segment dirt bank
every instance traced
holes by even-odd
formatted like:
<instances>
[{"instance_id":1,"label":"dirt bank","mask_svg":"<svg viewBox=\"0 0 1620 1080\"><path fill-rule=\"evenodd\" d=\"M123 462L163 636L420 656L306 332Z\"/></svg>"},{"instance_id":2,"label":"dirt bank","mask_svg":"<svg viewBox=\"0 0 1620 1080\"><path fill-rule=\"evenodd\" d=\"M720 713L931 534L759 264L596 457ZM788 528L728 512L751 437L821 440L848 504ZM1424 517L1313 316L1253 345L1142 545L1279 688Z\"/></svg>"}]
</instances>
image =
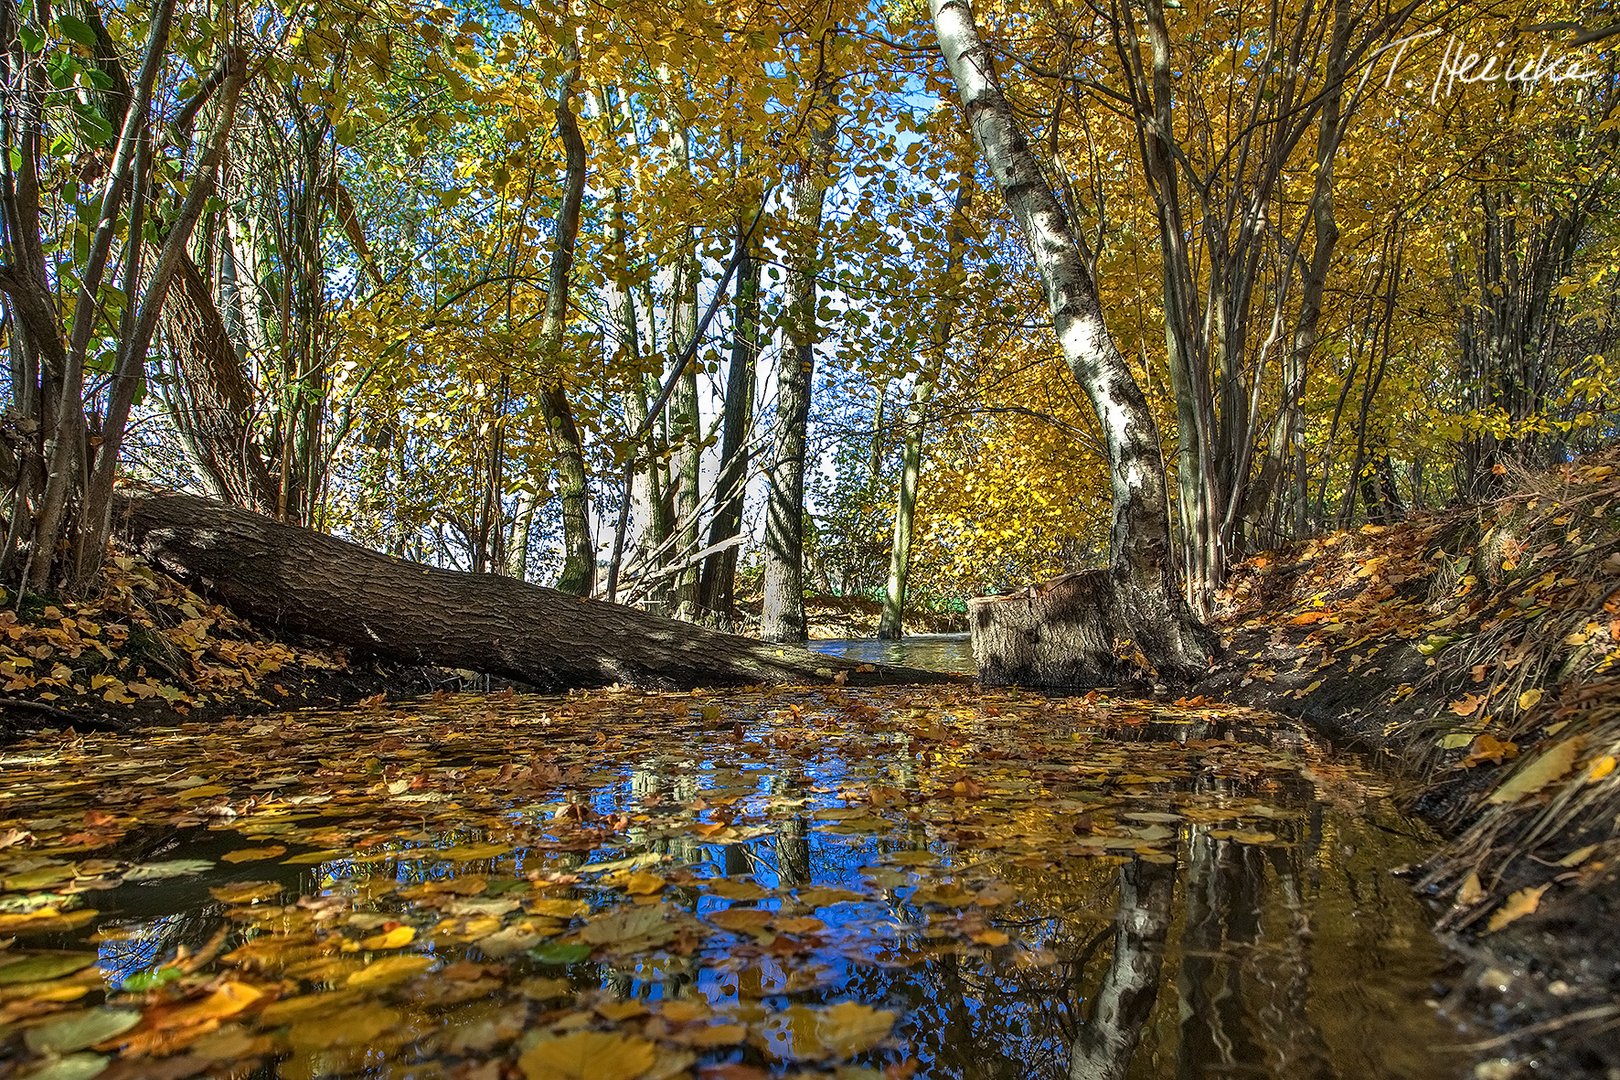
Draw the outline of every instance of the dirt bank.
<instances>
[{"instance_id":1,"label":"dirt bank","mask_svg":"<svg viewBox=\"0 0 1620 1080\"><path fill-rule=\"evenodd\" d=\"M1411 802L1451 837L1445 849L1413 873L1416 885L1448 906L1439 923L1477 962L1464 992L1518 1034L1502 1046L1522 1062L1553 1053L1561 1068L1605 1072L1620 1061L1620 956L1612 934L1620 898L1620 558L1620 453L1610 451L1543 474L1514 477L1504 496L1490 503L1314 539L1251 559L1235 570L1218 612L1228 655L1196 692L1276 708L1384 756L1412 781Z\"/></svg>"}]
</instances>

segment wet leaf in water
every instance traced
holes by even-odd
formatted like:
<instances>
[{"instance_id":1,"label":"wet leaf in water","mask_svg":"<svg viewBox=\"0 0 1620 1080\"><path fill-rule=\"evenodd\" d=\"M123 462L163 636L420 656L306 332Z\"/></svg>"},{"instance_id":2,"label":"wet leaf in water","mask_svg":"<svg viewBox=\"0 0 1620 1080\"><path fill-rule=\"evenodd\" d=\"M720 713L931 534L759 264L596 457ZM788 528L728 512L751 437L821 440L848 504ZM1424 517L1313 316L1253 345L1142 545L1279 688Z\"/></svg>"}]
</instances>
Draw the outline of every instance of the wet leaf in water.
<instances>
[{"instance_id":1,"label":"wet leaf in water","mask_svg":"<svg viewBox=\"0 0 1620 1080\"><path fill-rule=\"evenodd\" d=\"M848 1058L874 1048L888 1036L896 1018L894 1013L855 1002L844 1002L825 1008L795 1005L769 1018L763 1026L765 1049L774 1056L788 1060L817 1061Z\"/></svg>"},{"instance_id":2,"label":"wet leaf in water","mask_svg":"<svg viewBox=\"0 0 1620 1080\"><path fill-rule=\"evenodd\" d=\"M657 1057L654 1043L632 1035L591 1031L579 1031L561 1035L544 1035L518 1057L518 1066L527 1080L635 1080L653 1068Z\"/></svg>"},{"instance_id":3,"label":"wet leaf in water","mask_svg":"<svg viewBox=\"0 0 1620 1080\"><path fill-rule=\"evenodd\" d=\"M209 893L215 899L227 904L251 904L281 896L284 890L283 886L272 882L246 881L210 888Z\"/></svg>"},{"instance_id":4,"label":"wet leaf in water","mask_svg":"<svg viewBox=\"0 0 1620 1080\"><path fill-rule=\"evenodd\" d=\"M0 985L49 981L79 971L95 963L96 954L82 953L58 953L37 954L12 958L0 962Z\"/></svg>"},{"instance_id":5,"label":"wet leaf in water","mask_svg":"<svg viewBox=\"0 0 1620 1080\"><path fill-rule=\"evenodd\" d=\"M412 954L406 954L382 958L349 975L345 981L348 987L373 989L403 981L432 967L434 962L431 957Z\"/></svg>"},{"instance_id":6,"label":"wet leaf in water","mask_svg":"<svg viewBox=\"0 0 1620 1080\"><path fill-rule=\"evenodd\" d=\"M181 859L140 865L132 868L123 874L123 879L128 882L152 882L201 874L213 869L215 864L211 861L199 859Z\"/></svg>"},{"instance_id":7,"label":"wet leaf in water","mask_svg":"<svg viewBox=\"0 0 1620 1080\"><path fill-rule=\"evenodd\" d=\"M592 919L580 932L580 938L588 944L646 948L664 943L674 936L675 930L664 908L657 905L619 907Z\"/></svg>"},{"instance_id":8,"label":"wet leaf in water","mask_svg":"<svg viewBox=\"0 0 1620 1080\"><path fill-rule=\"evenodd\" d=\"M709 921L725 930L741 934L754 934L762 932L773 919L772 913L764 910L748 908L730 908L712 913L708 917Z\"/></svg>"},{"instance_id":9,"label":"wet leaf in water","mask_svg":"<svg viewBox=\"0 0 1620 1080\"><path fill-rule=\"evenodd\" d=\"M239 863L272 859L276 858L286 853L287 849L285 845L278 844L260 848L250 848L240 849L221 855L221 860L230 863Z\"/></svg>"},{"instance_id":10,"label":"wet leaf in water","mask_svg":"<svg viewBox=\"0 0 1620 1080\"><path fill-rule=\"evenodd\" d=\"M106 1071L110 1063L109 1059L100 1055L85 1053L78 1053L50 1060L40 1068L26 1074L26 1080L91 1080Z\"/></svg>"},{"instance_id":11,"label":"wet leaf in water","mask_svg":"<svg viewBox=\"0 0 1620 1080\"><path fill-rule=\"evenodd\" d=\"M58 1055L67 1054L87 1048L115 1037L133 1028L141 1019L140 1012L124 1009L96 1008L67 1014L26 1030L23 1042L35 1053Z\"/></svg>"},{"instance_id":12,"label":"wet leaf in water","mask_svg":"<svg viewBox=\"0 0 1620 1080\"><path fill-rule=\"evenodd\" d=\"M531 950L529 955L540 962L557 965L564 965L578 962L587 958L591 952L591 946L574 942L554 942L539 946Z\"/></svg>"},{"instance_id":13,"label":"wet leaf in water","mask_svg":"<svg viewBox=\"0 0 1620 1080\"><path fill-rule=\"evenodd\" d=\"M359 943L362 949L378 951L402 948L415 940L417 935L416 928L408 925L400 925L364 939Z\"/></svg>"}]
</instances>

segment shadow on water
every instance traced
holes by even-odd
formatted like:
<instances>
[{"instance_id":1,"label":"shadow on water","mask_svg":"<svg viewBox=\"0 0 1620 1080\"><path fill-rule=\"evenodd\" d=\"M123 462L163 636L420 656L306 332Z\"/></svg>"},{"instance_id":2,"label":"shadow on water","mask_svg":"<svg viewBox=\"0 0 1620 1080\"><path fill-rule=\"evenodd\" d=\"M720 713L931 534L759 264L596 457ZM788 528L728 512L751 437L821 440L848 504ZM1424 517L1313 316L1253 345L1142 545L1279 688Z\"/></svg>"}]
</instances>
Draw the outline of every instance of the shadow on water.
<instances>
[{"instance_id":1,"label":"shadow on water","mask_svg":"<svg viewBox=\"0 0 1620 1080\"><path fill-rule=\"evenodd\" d=\"M711 1045L688 1039L682 1068L723 1064L780 1073L832 1064L841 1046L868 1067L915 1061L918 1076L976 1078L1438 1078L1467 1075L1469 1061L1445 1047L1464 1040L1424 1000L1444 960L1425 911L1385 868L1418 858L1423 843L1354 763L1323 757L1283 726L1240 727L1139 703L1104 707L1099 724L1029 694L977 699L999 716L962 739L942 734L954 706L872 694L783 698L675 696L676 738L647 733L591 754L589 733L548 721L548 768L531 790L511 778L512 748L477 730L503 714L422 707L421 714L457 722L469 734L441 742L435 762L458 786L393 782L343 795L349 768L318 745L282 764L282 779L306 767L327 768L337 797L264 801L271 813L153 826L140 840L168 868L193 859L195 872L145 881L111 878L85 896L100 914L78 931L33 943L80 949L92 931L107 1000L191 954L283 999L238 1021L261 1075L381 1074L414 1061L429 1075L471 1061L513 1058L536 1028L576 1020L666 1042L686 1017L715 1017L748 1033ZM379 933L411 925L425 970L387 981L368 979ZM842 1037L817 1019L824 1005L847 1000L894 1014L886 1041ZM63 815L75 804L39 785L1 803L9 821ZM371 738L408 727L409 715L357 724L360 775ZM329 1019L348 1010L369 1036L348 1046ZM275 844L276 858L232 863L232 853ZM143 751L105 738L96 760ZM397 800L445 790L463 805ZM508 786L492 789L487 773L501 763Z\"/></svg>"}]
</instances>

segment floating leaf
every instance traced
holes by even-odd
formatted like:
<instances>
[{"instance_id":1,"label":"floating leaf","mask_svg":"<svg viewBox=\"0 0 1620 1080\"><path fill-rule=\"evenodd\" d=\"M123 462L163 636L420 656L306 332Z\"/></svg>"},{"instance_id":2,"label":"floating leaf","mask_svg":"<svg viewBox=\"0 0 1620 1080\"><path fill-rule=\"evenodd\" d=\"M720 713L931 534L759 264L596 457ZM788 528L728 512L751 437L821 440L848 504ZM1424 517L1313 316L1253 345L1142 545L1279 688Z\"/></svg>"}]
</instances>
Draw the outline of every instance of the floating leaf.
<instances>
[{"instance_id":1,"label":"floating leaf","mask_svg":"<svg viewBox=\"0 0 1620 1080\"><path fill-rule=\"evenodd\" d=\"M416 954L404 954L382 958L349 975L346 980L346 985L352 987L373 988L403 981L432 967L433 963L432 957Z\"/></svg>"},{"instance_id":2,"label":"floating leaf","mask_svg":"<svg viewBox=\"0 0 1620 1080\"><path fill-rule=\"evenodd\" d=\"M657 1060L654 1043L633 1035L590 1031L577 1031L566 1034L543 1036L520 1055L517 1065L527 1080L634 1080L649 1071Z\"/></svg>"},{"instance_id":3,"label":"floating leaf","mask_svg":"<svg viewBox=\"0 0 1620 1080\"><path fill-rule=\"evenodd\" d=\"M747 1036L747 1028L740 1024L722 1024L712 1026L695 1028L680 1033L673 1037L683 1044L694 1048L707 1049L737 1045L743 1042Z\"/></svg>"},{"instance_id":4,"label":"floating leaf","mask_svg":"<svg viewBox=\"0 0 1620 1080\"><path fill-rule=\"evenodd\" d=\"M766 1048L777 1057L805 1061L816 1061L847 1058L871 1049L888 1036L896 1019L895 1014L856 1002L844 1002L823 1010L796 1004L767 1018L763 1026L767 1039Z\"/></svg>"},{"instance_id":5,"label":"floating leaf","mask_svg":"<svg viewBox=\"0 0 1620 1080\"><path fill-rule=\"evenodd\" d=\"M251 848L241 849L227 853L221 856L222 861L233 863L239 863L266 860L278 857L286 853L287 849L285 845L276 844L260 848Z\"/></svg>"},{"instance_id":6,"label":"floating leaf","mask_svg":"<svg viewBox=\"0 0 1620 1080\"><path fill-rule=\"evenodd\" d=\"M95 918L98 912L93 909L78 909L64 913L50 906L20 914L0 914L0 934L18 934L23 935L60 933L75 929Z\"/></svg>"},{"instance_id":7,"label":"floating leaf","mask_svg":"<svg viewBox=\"0 0 1620 1080\"><path fill-rule=\"evenodd\" d=\"M363 950L390 950L404 947L416 939L417 933L415 927L408 925L400 925L379 934L362 939L360 945Z\"/></svg>"},{"instance_id":8,"label":"floating leaf","mask_svg":"<svg viewBox=\"0 0 1620 1080\"><path fill-rule=\"evenodd\" d=\"M708 920L715 925L734 933L745 934L754 934L763 931L774 917L772 913L758 909L746 908L729 908L708 914Z\"/></svg>"},{"instance_id":9,"label":"floating leaf","mask_svg":"<svg viewBox=\"0 0 1620 1080\"><path fill-rule=\"evenodd\" d=\"M124 978L119 986L122 991L132 993L142 993L162 986L179 978L184 974L178 967L163 966L147 971L136 972Z\"/></svg>"},{"instance_id":10,"label":"floating leaf","mask_svg":"<svg viewBox=\"0 0 1620 1080\"><path fill-rule=\"evenodd\" d=\"M649 871L640 871L629 874L620 880L610 882L616 887L623 888L628 894L642 896L655 894L663 889L667 883L663 877Z\"/></svg>"},{"instance_id":11,"label":"floating leaf","mask_svg":"<svg viewBox=\"0 0 1620 1080\"><path fill-rule=\"evenodd\" d=\"M211 860L195 859L181 859L136 866L125 872L123 879L128 882L146 882L166 880L204 873L214 868L215 864Z\"/></svg>"},{"instance_id":12,"label":"floating leaf","mask_svg":"<svg viewBox=\"0 0 1620 1080\"><path fill-rule=\"evenodd\" d=\"M274 882L246 881L210 888L209 893L215 899L228 904L253 904L280 896L284 890L283 886Z\"/></svg>"},{"instance_id":13,"label":"floating leaf","mask_svg":"<svg viewBox=\"0 0 1620 1080\"><path fill-rule=\"evenodd\" d=\"M529 955L539 962L556 965L565 965L579 962L588 958L592 950L590 946L576 942L550 942L530 950Z\"/></svg>"},{"instance_id":14,"label":"floating leaf","mask_svg":"<svg viewBox=\"0 0 1620 1080\"><path fill-rule=\"evenodd\" d=\"M132 1010L96 1008L68 1014L27 1030L24 1036L25 1043L33 1053L60 1055L78 1051L113 1038L133 1028L141 1020L141 1013Z\"/></svg>"},{"instance_id":15,"label":"floating leaf","mask_svg":"<svg viewBox=\"0 0 1620 1080\"><path fill-rule=\"evenodd\" d=\"M287 1040L295 1049L323 1050L336 1046L351 1046L370 1047L386 1034L392 1034L397 1042L403 1017L399 1011L375 1002L367 1002L334 1011L320 1010L295 1022L288 1031Z\"/></svg>"},{"instance_id":16,"label":"floating leaf","mask_svg":"<svg viewBox=\"0 0 1620 1080\"><path fill-rule=\"evenodd\" d=\"M111 1060L98 1054L78 1053L49 1060L40 1068L26 1074L26 1080L90 1080L106 1071Z\"/></svg>"},{"instance_id":17,"label":"floating leaf","mask_svg":"<svg viewBox=\"0 0 1620 1080\"><path fill-rule=\"evenodd\" d=\"M669 940L676 933L661 906L627 906L614 909L593 919L578 933L582 940L593 945L604 945L652 947Z\"/></svg>"},{"instance_id":18,"label":"floating leaf","mask_svg":"<svg viewBox=\"0 0 1620 1080\"><path fill-rule=\"evenodd\" d=\"M47 981L77 972L95 963L97 959L96 954L55 952L18 957L0 963L0 985L7 985Z\"/></svg>"}]
</instances>

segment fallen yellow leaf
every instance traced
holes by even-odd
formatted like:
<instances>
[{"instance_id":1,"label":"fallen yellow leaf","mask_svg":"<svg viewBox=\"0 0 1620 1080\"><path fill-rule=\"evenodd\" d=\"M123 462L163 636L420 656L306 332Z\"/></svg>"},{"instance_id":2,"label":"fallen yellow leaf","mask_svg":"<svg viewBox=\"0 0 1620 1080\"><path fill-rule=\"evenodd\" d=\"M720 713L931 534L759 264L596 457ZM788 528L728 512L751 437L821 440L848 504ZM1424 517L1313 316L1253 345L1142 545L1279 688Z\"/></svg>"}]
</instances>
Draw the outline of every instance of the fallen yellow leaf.
<instances>
[{"instance_id":1,"label":"fallen yellow leaf","mask_svg":"<svg viewBox=\"0 0 1620 1080\"><path fill-rule=\"evenodd\" d=\"M369 950L386 950L400 948L411 943L416 938L416 929L408 925L401 925L383 933L367 937L360 942L361 948Z\"/></svg>"},{"instance_id":2,"label":"fallen yellow leaf","mask_svg":"<svg viewBox=\"0 0 1620 1080\"><path fill-rule=\"evenodd\" d=\"M345 984L350 987L374 987L402 981L430 968L433 962L430 957L416 954L404 954L382 958L349 975Z\"/></svg>"},{"instance_id":3,"label":"fallen yellow leaf","mask_svg":"<svg viewBox=\"0 0 1620 1080\"><path fill-rule=\"evenodd\" d=\"M527 1080L633 1080L651 1069L656 1059L654 1044L639 1037L626 1034L590 1031L577 1031L562 1035L543 1036L519 1057L518 1066Z\"/></svg>"},{"instance_id":4,"label":"fallen yellow leaf","mask_svg":"<svg viewBox=\"0 0 1620 1080\"><path fill-rule=\"evenodd\" d=\"M1517 920L1536 911L1542 896L1550 886L1544 885L1522 889L1513 893L1498 911L1491 916L1487 928L1488 932L1495 932Z\"/></svg>"},{"instance_id":5,"label":"fallen yellow leaf","mask_svg":"<svg viewBox=\"0 0 1620 1080\"><path fill-rule=\"evenodd\" d=\"M1500 805L1516 803L1525 797L1536 793L1567 775L1571 771L1584 739L1578 736L1565 740L1548 749L1519 769L1487 799L1491 804Z\"/></svg>"}]
</instances>

